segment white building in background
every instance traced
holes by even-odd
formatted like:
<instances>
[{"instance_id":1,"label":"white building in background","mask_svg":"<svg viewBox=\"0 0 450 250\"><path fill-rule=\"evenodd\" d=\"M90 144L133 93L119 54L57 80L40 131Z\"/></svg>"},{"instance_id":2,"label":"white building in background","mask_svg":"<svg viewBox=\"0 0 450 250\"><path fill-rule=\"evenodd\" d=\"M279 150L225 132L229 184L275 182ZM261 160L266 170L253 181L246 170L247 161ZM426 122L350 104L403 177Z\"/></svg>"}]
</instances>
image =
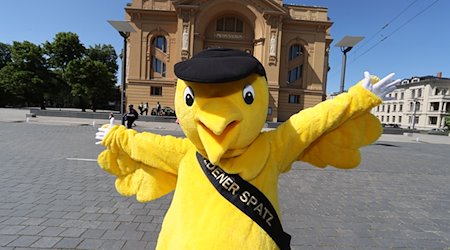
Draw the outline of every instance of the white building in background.
<instances>
[{"instance_id":1,"label":"white building in background","mask_svg":"<svg viewBox=\"0 0 450 250\"><path fill-rule=\"evenodd\" d=\"M414 77L402 80L400 85L388 96L393 99L385 101L380 105L373 109L372 112L383 124L397 125L403 128L413 128L421 130L441 129L445 127L445 116L450 113L450 78L443 78L441 72L436 76L432 76Z\"/></svg>"}]
</instances>

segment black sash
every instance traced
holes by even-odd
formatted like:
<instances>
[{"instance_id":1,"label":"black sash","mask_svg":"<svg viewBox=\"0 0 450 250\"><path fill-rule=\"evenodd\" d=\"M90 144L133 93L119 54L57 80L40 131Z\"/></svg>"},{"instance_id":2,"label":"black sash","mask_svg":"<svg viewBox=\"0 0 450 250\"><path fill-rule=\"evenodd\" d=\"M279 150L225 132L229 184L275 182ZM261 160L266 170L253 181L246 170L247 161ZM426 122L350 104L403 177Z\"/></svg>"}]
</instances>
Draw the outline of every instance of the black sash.
<instances>
[{"instance_id":1,"label":"black sash","mask_svg":"<svg viewBox=\"0 0 450 250\"><path fill-rule=\"evenodd\" d=\"M205 174L216 189L220 194L254 221L271 237L281 250L290 249L290 244L291 236L285 232L284 232L280 221L274 208L271 203L263 193L254 186L240 177L238 174L229 174L225 172L218 166L214 165L207 159L202 156L197 152L196 156Z\"/></svg>"}]
</instances>

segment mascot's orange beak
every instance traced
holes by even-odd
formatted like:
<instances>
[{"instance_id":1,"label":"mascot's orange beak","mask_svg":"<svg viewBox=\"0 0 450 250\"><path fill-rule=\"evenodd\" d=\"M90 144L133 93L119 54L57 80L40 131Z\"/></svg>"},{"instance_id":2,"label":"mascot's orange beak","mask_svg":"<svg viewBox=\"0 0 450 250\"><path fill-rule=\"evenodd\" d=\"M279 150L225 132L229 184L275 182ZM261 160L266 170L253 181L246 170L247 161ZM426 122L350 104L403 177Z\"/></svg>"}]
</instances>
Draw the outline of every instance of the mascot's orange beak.
<instances>
[{"instance_id":1,"label":"mascot's orange beak","mask_svg":"<svg viewBox=\"0 0 450 250\"><path fill-rule=\"evenodd\" d=\"M201 107L196 115L195 120L197 124L197 129L199 137L203 145L208 145L205 150L208 158L213 164L217 164L223 155L233 144L237 140L240 133L240 122L243 117L242 111L227 98L211 98Z\"/></svg>"}]
</instances>

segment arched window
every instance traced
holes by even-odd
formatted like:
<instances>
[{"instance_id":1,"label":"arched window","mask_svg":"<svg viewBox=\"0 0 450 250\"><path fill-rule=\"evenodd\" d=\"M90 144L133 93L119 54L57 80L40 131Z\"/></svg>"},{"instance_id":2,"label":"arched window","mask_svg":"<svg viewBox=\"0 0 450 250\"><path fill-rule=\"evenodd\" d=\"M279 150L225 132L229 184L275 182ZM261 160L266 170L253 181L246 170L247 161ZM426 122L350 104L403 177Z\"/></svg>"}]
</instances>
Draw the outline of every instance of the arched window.
<instances>
[{"instance_id":1,"label":"arched window","mask_svg":"<svg viewBox=\"0 0 450 250\"><path fill-rule=\"evenodd\" d=\"M166 39L164 36L158 36L153 40L152 45L152 47L161 50L162 52L166 52L167 48L167 44Z\"/></svg>"},{"instance_id":2,"label":"arched window","mask_svg":"<svg viewBox=\"0 0 450 250\"><path fill-rule=\"evenodd\" d=\"M160 35L159 35L152 39L151 48L152 53L151 60L151 78L167 77L166 76L166 62L165 64L166 59L167 45L167 41L165 37Z\"/></svg>"},{"instance_id":3,"label":"arched window","mask_svg":"<svg viewBox=\"0 0 450 250\"><path fill-rule=\"evenodd\" d=\"M243 24L242 20L239 19L234 17L225 17L218 19L216 22L216 31L233 32L242 33L243 31Z\"/></svg>"},{"instance_id":4,"label":"arched window","mask_svg":"<svg viewBox=\"0 0 450 250\"><path fill-rule=\"evenodd\" d=\"M413 78L411 81L411 83L419 82L420 80L420 78Z\"/></svg>"},{"instance_id":5,"label":"arched window","mask_svg":"<svg viewBox=\"0 0 450 250\"><path fill-rule=\"evenodd\" d=\"M301 81L303 74L303 65L304 61L303 52L303 46L299 44L294 44L289 47L288 56L288 64L287 83L289 84L293 84Z\"/></svg>"},{"instance_id":6,"label":"arched window","mask_svg":"<svg viewBox=\"0 0 450 250\"><path fill-rule=\"evenodd\" d=\"M288 71L288 83L292 83L302 78L303 65L299 65L293 68Z\"/></svg>"},{"instance_id":7,"label":"arched window","mask_svg":"<svg viewBox=\"0 0 450 250\"><path fill-rule=\"evenodd\" d=\"M291 46L289 50L289 60L292 60L303 54L303 47L298 44L295 44Z\"/></svg>"},{"instance_id":8,"label":"arched window","mask_svg":"<svg viewBox=\"0 0 450 250\"><path fill-rule=\"evenodd\" d=\"M153 77L157 76L154 74L159 74L160 77L165 77L166 75L166 64L161 61L162 60L155 58L157 57L153 57L152 62L152 67Z\"/></svg>"}]
</instances>

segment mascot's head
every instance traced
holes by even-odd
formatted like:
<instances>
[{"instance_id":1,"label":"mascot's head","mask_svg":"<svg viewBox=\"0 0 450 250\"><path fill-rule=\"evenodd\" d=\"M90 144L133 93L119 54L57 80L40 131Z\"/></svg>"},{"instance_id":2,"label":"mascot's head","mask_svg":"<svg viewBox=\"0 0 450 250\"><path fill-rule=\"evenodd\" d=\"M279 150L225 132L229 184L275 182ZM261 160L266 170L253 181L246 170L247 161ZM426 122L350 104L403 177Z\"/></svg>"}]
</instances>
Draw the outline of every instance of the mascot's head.
<instances>
[{"instance_id":1,"label":"mascot's head","mask_svg":"<svg viewBox=\"0 0 450 250\"><path fill-rule=\"evenodd\" d=\"M254 56L239 50L229 49L209 49L201 52L186 61L180 62L175 65L175 73L178 78L175 96L175 108L180 125L186 135L203 155L215 164L219 162L221 158L237 156L245 150L255 139L259 134L264 125L267 114L269 94L264 67Z\"/></svg>"}]
</instances>

